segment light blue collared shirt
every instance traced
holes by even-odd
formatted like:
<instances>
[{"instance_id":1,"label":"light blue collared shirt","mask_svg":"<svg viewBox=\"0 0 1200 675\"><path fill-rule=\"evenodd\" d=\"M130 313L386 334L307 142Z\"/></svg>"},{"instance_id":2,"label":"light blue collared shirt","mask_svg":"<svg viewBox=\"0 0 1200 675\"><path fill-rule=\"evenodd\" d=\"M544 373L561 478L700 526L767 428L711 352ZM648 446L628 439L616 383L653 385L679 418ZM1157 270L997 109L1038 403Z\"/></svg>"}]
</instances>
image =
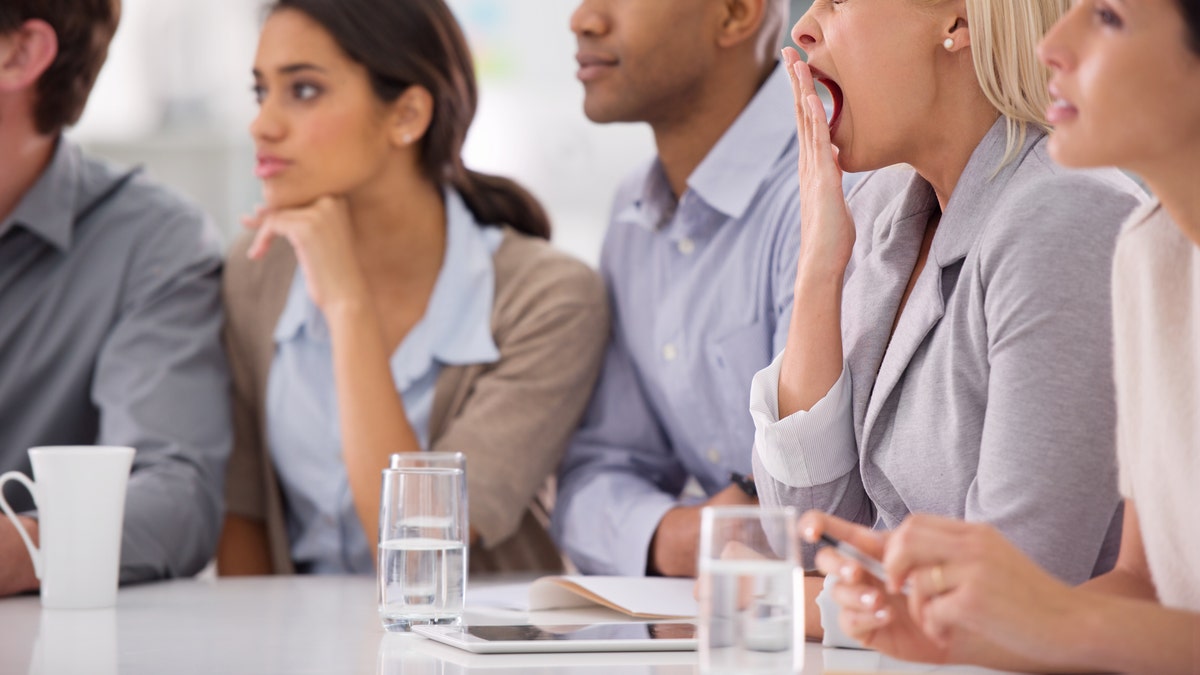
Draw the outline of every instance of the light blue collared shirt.
<instances>
[{"instance_id":1,"label":"light blue collared shirt","mask_svg":"<svg viewBox=\"0 0 1200 675\"><path fill-rule=\"evenodd\" d=\"M792 94L784 67L777 67L744 111L689 178L687 192L676 202L658 160L631 176L618 191L600 265L612 301L614 338L585 423L576 435L562 465L552 533L565 552L585 573L644 575L650 541L663 514L676 505L688 478L693 476L708 495L729 486L731 471L750 474L754 424L747 410L751 379L786 345L799 243L800 210L797 177L797 145Z\"/></svg>"},{"instance_id":2,"label":"light blue collared shirt","mask_svg":"<svg viewBox=\"0 0 1200 675\"><path fill-rule=\"evenodd\" d=\"M298 269L275 331L276 351L270 372L267 396L267 421L270 450L286 500L292 558L300 569L313 573L373 573L372 549L357 517L341 452L341 443L329 329L322 314L307 293L302 271ZM493 256L502 241L502 229L479 225L457 192L448 189L445 195L447 234L445 257L424 316L411 330L390 358L391 374L404 403L407 418L425 451L429 446L428 433L436 382L442 366L494 363L500 357L490 329L495 287Z\"/></svg>"}]
</instances>

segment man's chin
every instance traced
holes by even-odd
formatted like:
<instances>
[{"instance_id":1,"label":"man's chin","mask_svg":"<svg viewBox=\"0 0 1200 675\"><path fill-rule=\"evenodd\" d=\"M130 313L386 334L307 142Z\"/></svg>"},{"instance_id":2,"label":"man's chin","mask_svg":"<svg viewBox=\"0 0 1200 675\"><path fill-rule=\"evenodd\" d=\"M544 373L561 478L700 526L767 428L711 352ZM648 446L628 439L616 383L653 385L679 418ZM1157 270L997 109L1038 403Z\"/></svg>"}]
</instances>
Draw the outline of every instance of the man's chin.
<instances>
[{"instance_id":1,"label":"man's chin","mask_svg":"<svg viewBox=\"0 0 1200 675\"><path fill-rule=\"evenodd\" d=\"M591 96L585 96L583 108L586 117L594 123L601 124L644 121L627 106L620 106L609 100L601 100L597 97Z\"/></svg>"}]
</instances>

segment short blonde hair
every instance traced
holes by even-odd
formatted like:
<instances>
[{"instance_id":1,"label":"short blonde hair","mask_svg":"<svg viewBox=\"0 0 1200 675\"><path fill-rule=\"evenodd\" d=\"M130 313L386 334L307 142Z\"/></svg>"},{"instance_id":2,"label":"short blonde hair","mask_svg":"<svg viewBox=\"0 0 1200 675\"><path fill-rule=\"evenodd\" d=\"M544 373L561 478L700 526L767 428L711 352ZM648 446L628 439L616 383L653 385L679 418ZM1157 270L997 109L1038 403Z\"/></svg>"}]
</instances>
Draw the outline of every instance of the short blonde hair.
<instances>
[{"instance_id":1,"label":"short blonde hair","mask_svg":"<svg viewBox=\"0 0 1200 675\"><path fill-rule=\"evenodd\" d=\"M1045 114L1049 103L1049 69L1040 62L1037 53L1038 44L1050 29L1070 8L1070 0L966 0L967 12L972 44L972 57L977 78L984 94L1007 121L1007 143L1004 163L1011 161L1024 141L1030 124L1048 131L1052 129ZM919 0L926 5L936 5L948 0Z\"/></svg>"}]
</instances>

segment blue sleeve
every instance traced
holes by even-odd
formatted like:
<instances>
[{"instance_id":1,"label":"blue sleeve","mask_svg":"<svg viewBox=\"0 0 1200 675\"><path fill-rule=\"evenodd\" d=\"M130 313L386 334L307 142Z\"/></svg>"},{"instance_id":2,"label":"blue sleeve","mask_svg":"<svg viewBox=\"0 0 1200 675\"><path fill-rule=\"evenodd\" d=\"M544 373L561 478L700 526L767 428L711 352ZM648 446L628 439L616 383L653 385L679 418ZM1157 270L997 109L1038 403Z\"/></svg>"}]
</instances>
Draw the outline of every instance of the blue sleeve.
<instances>
[{"instance_id":1,"label":"blue sleeve","mask_svg":"<svg viewBox=\"0 0 1200 675\"><path fill-rule=\"evenodd\" d=\"M601 373L583 422L571 441L559 470L556 501L552 516L551 533L561 550L586 574L641 576L646 574L650 545L662 517L675 506L689 475L670 443L642 383L625 340L620 307L612 307L612 337L607 348ZM620 235L610 230L600 264L612 303L614 283L620 283L620 255L613 252L620 245Z\"/></svg>"},{"instance_id":2,"label":"blue sleeve","mask_svg":"<svg viewBox=\"0 0 1200 675\"><path fill-rule=\"evenodd\" d=\"M561 549L584 573L642 577L646 572L650 544L662 516L677 504L677 496L685 484L687 473L667 441L639 381L627 351L618 337L609 345L600 379L583 424L570 444L559 472L558 493L552 520L552 534Z\"/></svg>"}]
</instances>

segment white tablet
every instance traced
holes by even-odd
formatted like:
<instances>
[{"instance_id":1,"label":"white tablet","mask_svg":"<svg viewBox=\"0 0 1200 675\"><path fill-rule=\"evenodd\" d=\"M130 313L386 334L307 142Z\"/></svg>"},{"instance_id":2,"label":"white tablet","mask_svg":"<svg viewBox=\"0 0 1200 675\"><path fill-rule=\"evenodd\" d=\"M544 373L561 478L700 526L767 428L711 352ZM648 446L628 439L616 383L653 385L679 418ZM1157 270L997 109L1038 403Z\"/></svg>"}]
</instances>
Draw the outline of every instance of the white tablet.
<instances>
[{"instance_id":1,"label":"white tablet","mask_svg":"<svg viewBox=\"0 0 1200 675\"><path fill-rule=\"evenodd\" d=\"M697 647L695 624L683 622L625 622L578 625L473 625L443 626L424 625L413 626L414 632L434 640L474 653L583 652L658 651L694 651Z\"/></svg>"}]
</instances>

